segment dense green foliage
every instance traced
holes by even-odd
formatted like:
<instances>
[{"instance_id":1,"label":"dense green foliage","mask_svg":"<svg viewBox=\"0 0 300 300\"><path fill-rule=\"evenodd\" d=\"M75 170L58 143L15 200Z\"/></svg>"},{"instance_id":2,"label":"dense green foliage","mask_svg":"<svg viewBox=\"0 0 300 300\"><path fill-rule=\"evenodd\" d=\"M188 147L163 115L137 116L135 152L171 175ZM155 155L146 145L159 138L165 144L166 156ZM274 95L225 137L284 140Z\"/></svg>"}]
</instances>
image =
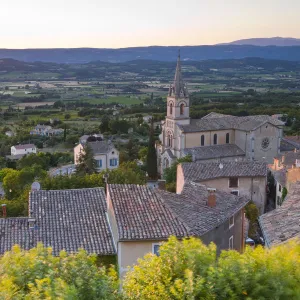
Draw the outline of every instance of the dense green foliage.
<instances>
[{"instance_id":1,"label":"dense green foliage","mask_svg":"<svg viewBox=\"0 0 300 300\"><path fill-rule=\"evenodd\" d=\"M269 249L265 249L260 246L254 249L248 247L243 254L236 251L224 251L218 257L215 245L205 246L199 239L191 238L179 241L174 237L170 237L168 241L162 244L159 250L159 256L150 253L139 259L136 265L126 274L120 291L116 271L112 268L107 269L98 266L98 258L93 255L87 255L86 251L80 250L77 254L69 255L63 251L57 256L53 256L50 248L45 248L40 244L35 248L28 251L21 250L19 246L15 246L0 259L0 299L72 299L76 300L111 299L154 300L158 299L175 300L187 299L191 300L202 299L214 300L231 299L276 299L281 300L288 299L295 300L300 298L300 241L294 241Z\"/></svg>"},{"instance_id":2,"label":"dense green foliage","mask_svg":"<svg viewBox=\"0 0 300 300\"><path fill-rule=\"evenodd\" d=\"M218 258L215 245L211 244L207 247L199 240L194 238L185 239L181 242L172 237L160 247L159 256L148 254L143 259L139 259L138 263L132 270L128 272L123 285L124 292L127 299L141 299L145 300L168 299L241 299L299 299L300 295L300 244L290 243L269 249L264 249L260 246L255 249L249 248L242 254L235 251L223 251Z\"/></svg>"},{"instance_id":3,"label":"dense green foliage","mask_svg":"<svg viewBox=\"0 0 300 300\"><path fill-rule=\"evenodd\" d=\"M259 227L258 223L259 211L257 207L253 201L250 201L245 208L245 214L249 222L249 225L248 236L253 239L256 240L258 228Z\"/></svg>"},{"instance_id":4,"label":"dense green foliage","mask_svg":"<svg viewBox=\"0 0 300 300\"><path fill-rule=\"evenodd\" d=\"M28 251L21 250L18 246L14 246L10 252L6 252L4 256L0 258L0 299L78 299L82 300L105 299L118 299L118 283L116 273L112 268L108 272L103 268L99 268L96 264L97 256L88 256L86 252L82 250L76 255L68 255L63 250L57 258L51 254L51 248L46 248L40 245Z\"/></svg>"},{"instance_id":5,"label":"dense green foliage","mask_svg":"<svg viewBox=\"0 0 300 300\"><path fill-rule=\"evenodd\" d=\"M101 173L87 174L82 176L77 174L70 176L65 175L52 177L47 177L42 180L41 184L43 189L48 190L68 189L85 188L100 187L104 187L104 182L103 175L108 174L108 183L127 184L145 184L146 182L145 172L144 172L137 166L135 162L126 162L128 163L123 163L116 169L104 171L100 172Z\"/></svg>"}]
</instances>

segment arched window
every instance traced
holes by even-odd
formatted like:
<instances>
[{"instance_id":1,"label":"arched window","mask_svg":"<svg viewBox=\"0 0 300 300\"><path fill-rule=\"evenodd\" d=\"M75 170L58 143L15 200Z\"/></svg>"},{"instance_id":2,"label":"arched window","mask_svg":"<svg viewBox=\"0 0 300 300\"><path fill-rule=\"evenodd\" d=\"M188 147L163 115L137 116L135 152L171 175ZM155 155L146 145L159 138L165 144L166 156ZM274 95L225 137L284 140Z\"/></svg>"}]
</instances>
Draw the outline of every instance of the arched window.
<instances>
[{"instance_id":1,"label":"arched window","mask_svg":"<svg viewBox=\"0 0 300 300\"><path fill-rule=\"evenodd\" d=\"M217 145L217 134L214 134L213 139L213 144L216 145Z\"/></svg>"},{"instance_id":2,"label":"arched window","mask_svg":"<svg viewBox=\"0 0 300 300\"><path fill-rule=\"evenodd\" d=\"M203 135L201 135L201 146L204 146L205 142L205 136Z\"/></svg>"},{"instance_id":3,"label":"arched window","mask_svg":"<svg viewBox=\"0 0 300 300\"><path fill-rule=\"evenodd\" d=\"M226 144L229 144L230 140L230 136L229 133L226 133Z\"/></svg>"},{"instance_id":4,"label":"arched window","mask_svg":"<svg viewBox=\"0 0 300 300\"><path fill-rule=\"evenodd\" d=\"M184 106L183 102L180 106L180 115L183 115L184 113Z\"/></svg>"},{"instance_id":5,"label":"arched window","mask_svg":"<svg viewBox=\"0 0 300 300\"><path fill-rule=\"evenodd\" d=\"M171 133L168 133L167 138L167 145L168 147L172 147L172 138L173 138Z\"/></svg>"},{"instance_id":6,"label":"arched window","mask_svg":"<svg viewBox=\"0 0 300 300\"><path fill-rule=\"evenodd\" d=\"M170 106L170 115L174 114L173 113L173 103L171 101Z\"/></svg>"}]
</instances>

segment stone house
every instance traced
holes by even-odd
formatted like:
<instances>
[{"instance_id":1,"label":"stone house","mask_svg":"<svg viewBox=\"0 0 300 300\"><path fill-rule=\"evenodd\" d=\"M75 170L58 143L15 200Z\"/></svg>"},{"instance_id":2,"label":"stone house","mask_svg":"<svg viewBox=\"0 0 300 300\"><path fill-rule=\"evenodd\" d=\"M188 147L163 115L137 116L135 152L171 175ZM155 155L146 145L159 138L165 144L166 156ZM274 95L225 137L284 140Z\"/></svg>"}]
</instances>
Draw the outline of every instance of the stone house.
<instances>
[{"instance_id":1,"label":"stone house","mask_svg":"<svg viewBox=\"0 0 300 300\"><path fill-rule=\"evenodd\" d=\"M180 194L186 182L192 181L206 185L207 187L219 189L225 192L244 197L254 202L262 215L265 211L266 199L267 171L267 167L265 163L261 162L248 161L236 162L232 161L227 162L223 161L220 163L200 163L196 162L190 163L182 163L177 166L177 174L176 193Z\"/></svg>"},{"instance_id":2,"label":"stone house","mask_svg":"<svg viewBox=\"0 0 300 300\"><path fill-rule=\"evenodd\" d=\"M272 211L265 214L259 217L259 222L265 241L265 245L269 247L283 243L284 243L292 239L300 238L300 183L298 182L291 185L289 192L286 199L281 206Z\"/></svg>"},{"instance_id":3,"label":"stone house","mask_svg":"<svg viewBox=\"0 0 300 300\"><path fill-rule=\"evenodd\" d=\"M118 168L119 164L119 152L110 141L96 141L94 142L88 142L85 144L79 143L74 149L74 163L76 166L79 162L78 160L81 152L85 151L84 150L85 145L87 145L92 149L97 165L97 171L101 172L102 171L108 169L113 169Z\"/></svg>"},{"instance_id":4,"label":"stone house","mask_svg":"<svg viewBox=\"0 0 300 300\"><path fill-rule=\"evenodd\" d=\"M164 168L168 167L178 158L191 154L194 160L207 160L216 161L221 157L227 160L243 159L259 161L272 162L274 157L278 155L280 148L283 126L283 122L270 116L263 115L239 117L221 114L212 112L200 119L190 119L190 101L187 87L182 78L180 56L178 58L174 81L170 86L167 101L167 115L165 121L162 122L162 133L160 136L161 144L157 146L158 166L160 173L163 173ZM224 146L224 152L221 150Z\"/></svg>"},{"instance_id":5,"label":"stone house","mask_svg":"<svg viewBox=\"0 0 300 300\"><path fill-rule=\"evenodd\" d=\"M205 244L212 242L216 243L219 252L224 249L235 249L242 252L244 245L244 215L243 208L249 202L246 198L211 189L209 190L203 185L191 182L185 185L180 195L171 193L161 190L150 188L146 186L109 184L107 190L108 217L117 250L120 276L122 278L130 266L134 265L138 259L148 253L158 253L160 244L172 235L180 239L184 237L193 236L200 237Z\"/></svg>"}]
</instances>

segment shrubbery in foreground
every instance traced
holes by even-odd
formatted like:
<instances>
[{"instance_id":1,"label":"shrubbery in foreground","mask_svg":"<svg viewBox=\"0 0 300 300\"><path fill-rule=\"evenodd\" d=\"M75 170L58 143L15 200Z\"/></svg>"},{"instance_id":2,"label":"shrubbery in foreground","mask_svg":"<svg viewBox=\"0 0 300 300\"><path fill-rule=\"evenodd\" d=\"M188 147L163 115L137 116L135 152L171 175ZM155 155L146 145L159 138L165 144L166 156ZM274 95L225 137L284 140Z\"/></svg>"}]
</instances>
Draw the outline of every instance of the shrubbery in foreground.
<instances>
[{"instance_id":1,"label":"shrubbery in foreground","mask_svg":"<svg viewBox=\"0 0 300 300\"><path fill-rule=\"evenodd\" d=\"M0 258L0 299L81 299L85 300L104 299L137 299L141 300L154 299L164 300L173 299L270 299L300 299L300 244L295 241L270 249L265 249L258 247L254 250L248 248L245 253L241 254L235 251L224 251L217 258L215 245L206 246L199 240L194 238L185 239L181 242L172 237L160 247L160 256L149 254L139 260L137 265L127 273L120 292L116 272L112 269L107 270L96 265L96 256L89 256L82 249L77 255L67 255L64 251L56 258L51 253L51 249L39 245L35 248L28 251L23 251L17 246Z\"/></svg>"},{"instance_id":2,"label":"shrubbery in foreground","mask_svg":"<svg viewBox=\"0 0 300 300\"><path fill-rule=\"evenodd\" d=\"M96 256L89 256L82 249L77 255L68 255L63 250L58 257L53 256L51 248L45 248L41 244L34 248L28 251L21 250L19 246L15 246L0 259L0 299L82 299L86 300L101 299L117 299L118 285L116 273L111 269L107 274L105 269L96 266Z\"/></svg>"},{"instance_id":3,"label":"shrubbery in foreground","mask_svg":"<svg viewBox=\"0 0 300 300\"><path fill-rule=\"evenodd\" d=\"M150 254L139 260L138 264L127 274L123 286L126 297L130 299L228 299L300 299L300 243L293 242L270 249L265 249L258 247L254 250L247 248L246 252L242 254L235 251L223 251L219 257L216 256L216 247L212 244L207 247L197 239L186 239L180 242L173 237L161 247L159 257Z\"/></svg>"}]
</instances>

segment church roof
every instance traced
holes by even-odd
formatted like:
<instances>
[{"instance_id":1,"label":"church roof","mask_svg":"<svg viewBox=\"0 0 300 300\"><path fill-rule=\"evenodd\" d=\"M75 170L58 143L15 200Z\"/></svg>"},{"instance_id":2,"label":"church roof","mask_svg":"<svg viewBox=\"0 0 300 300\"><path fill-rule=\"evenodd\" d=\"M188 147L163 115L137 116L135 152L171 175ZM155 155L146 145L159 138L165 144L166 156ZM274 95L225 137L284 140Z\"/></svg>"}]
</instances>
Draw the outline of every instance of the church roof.
<instances>
[{"instance_id":1,"label":"church roof","mask_svg":"<svg viewBox=\"0 0 300 300\"><path fill-rule=\"evenodd\" d=\"M169 96L173 96L177 98L187 97L188 96L188 92L186 86L183 81L181 69L180 53L179 53L177 61L176 71L175 73L174 82L170 87Z\"/></svg>"},{"instance_id":2,"label":"church roof","mask_svg":"<svg viewBox=\"0 0 300 300\"><path fill-rule=\"evenodd\" d=\"M234 144L223 144L221 145L216 145L199 147L189 148L185 148L183 151L185 155L191 155L194 161L200 160L215 159L227 157L244 156L245 156L245 152L236 145Z\"/></svg>"},{"instance_id":3,"label":"church roof","mask_svg":"<svg viewBox=\"0 0 300 300\"><path fill-rule=\"evenodd\" d=\"M270 116L266 115L259 115L240 117L235 116L225 115L215 113L211 113L200 119L192 119L189 125L182 125L178 124L177 126L184 132L197 132L215 130L224 130L235 129L239 130L248 131L254 130L259 127L266 123L269 123L275 126L283 126L284 124L283 122Z\"/></svg>"}]
</instances>

